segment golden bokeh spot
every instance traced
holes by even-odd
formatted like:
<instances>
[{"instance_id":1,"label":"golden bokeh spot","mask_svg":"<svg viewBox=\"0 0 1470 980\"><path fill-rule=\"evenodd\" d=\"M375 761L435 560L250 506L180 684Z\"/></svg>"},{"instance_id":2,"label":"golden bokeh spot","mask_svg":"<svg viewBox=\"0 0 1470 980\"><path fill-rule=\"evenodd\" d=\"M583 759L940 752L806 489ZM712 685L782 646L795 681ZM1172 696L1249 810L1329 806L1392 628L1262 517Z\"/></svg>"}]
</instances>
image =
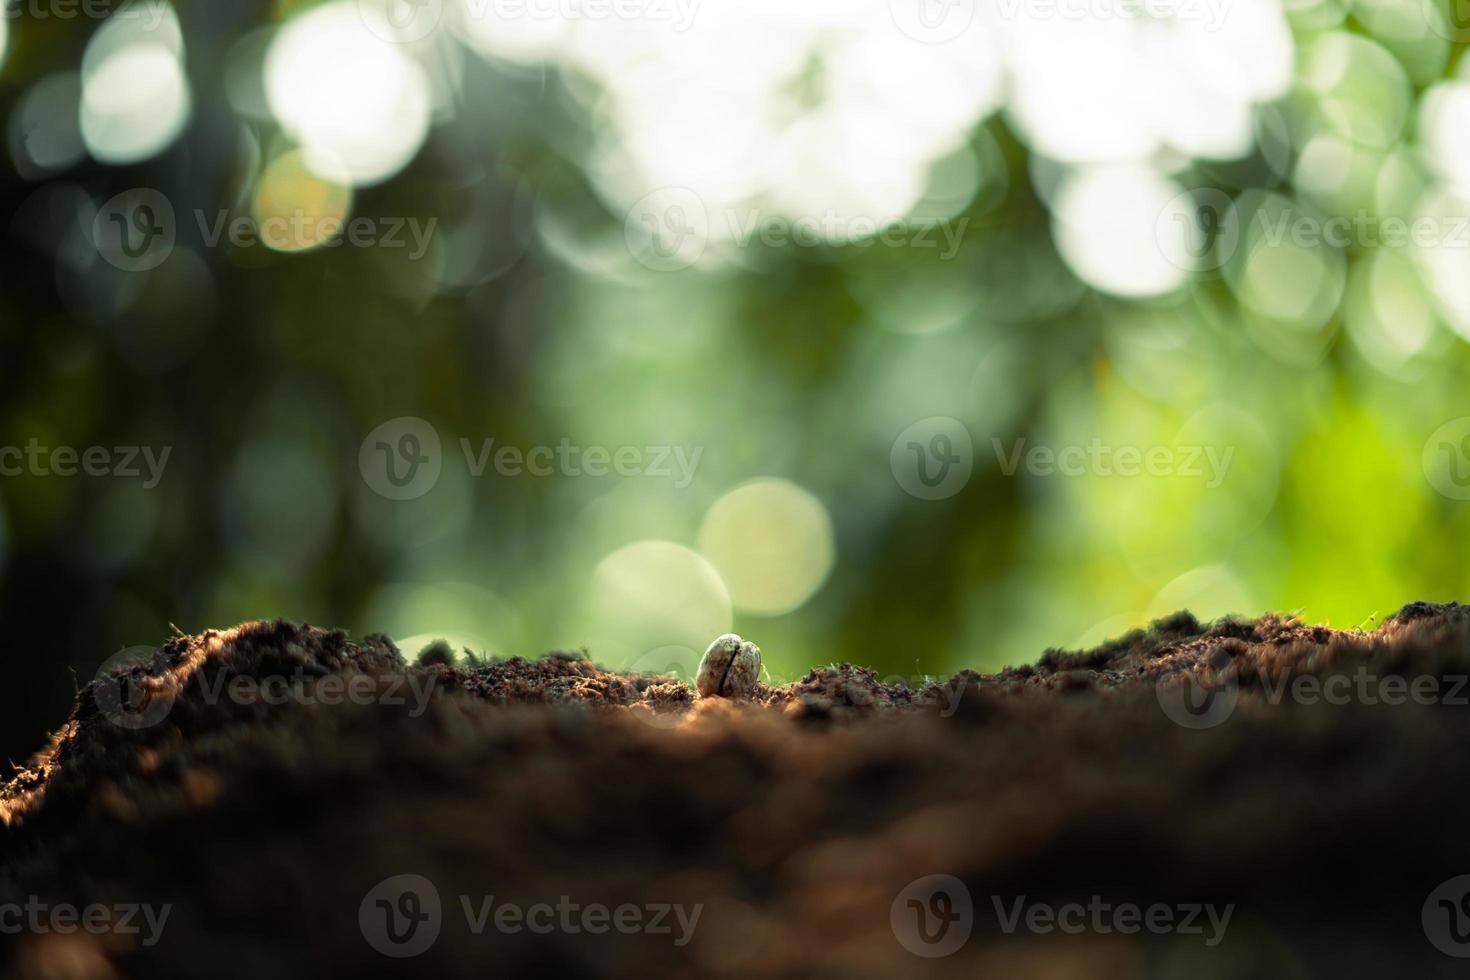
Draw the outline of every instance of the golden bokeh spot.
<instances>
[{"instance_id":1,"label":"golden bokeh spot","mask_svg":"<svg viewBox=\"0 0 1470 980\"><path fill-rule=\"evenodd\" d=\"M351 209L353 194L351 188L323 179L308 169L301 151L291 151L277 158L269 164L257 182L252 209L260 242L273 250L286 253L299 253L320 247L339 238L343 231Z\"/></svg>"}]
</instances>

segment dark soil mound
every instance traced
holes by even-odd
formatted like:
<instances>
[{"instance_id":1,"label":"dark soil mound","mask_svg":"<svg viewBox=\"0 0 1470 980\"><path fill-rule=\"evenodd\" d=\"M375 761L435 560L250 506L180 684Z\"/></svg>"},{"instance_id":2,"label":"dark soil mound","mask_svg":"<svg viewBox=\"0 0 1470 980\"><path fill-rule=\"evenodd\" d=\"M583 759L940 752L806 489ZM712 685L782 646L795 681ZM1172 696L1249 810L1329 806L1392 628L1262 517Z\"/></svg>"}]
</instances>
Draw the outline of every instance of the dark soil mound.
<instances>
[{"instance_id":1,"label":"dark soil mound","mask_svg":"<svg viewBox=\"0 0 1470 980\"><path fill-rule=\"evenodd\" d=\"M86 688L54 743L0 789L0 963L22 977L615 976L841 977L946 976L1462 976L1470 945L1470 848L1470 725L1470 611L1419 603L1367 633L1341 633L1280 618L1202 625L1184 613L1090 652L1047 651L1038 664L918 686L885 685L864 668L832 666L741 703L699 697L673 679L607 673L574 654L454 666L441 647L408 664L389 640L266 622L169 641L153 659ZM54 913L72 906L93 929Z\"/></svg>"}]
</instances>

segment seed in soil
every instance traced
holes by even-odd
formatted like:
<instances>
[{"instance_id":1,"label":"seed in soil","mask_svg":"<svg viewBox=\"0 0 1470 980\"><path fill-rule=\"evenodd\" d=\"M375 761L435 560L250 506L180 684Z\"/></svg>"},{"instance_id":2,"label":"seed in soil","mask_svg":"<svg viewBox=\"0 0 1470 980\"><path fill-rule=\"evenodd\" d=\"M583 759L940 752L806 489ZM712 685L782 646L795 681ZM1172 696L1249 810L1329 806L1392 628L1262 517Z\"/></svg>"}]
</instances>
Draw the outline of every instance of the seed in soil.
<instances>
[{"instance_id":1,"label":"seed in soil","mask_svg":"<svg viewBox=\"0 0 1470 980\"><path fill-rule=\"evenodd\" d=\"M761 652L757 646L735 634L724 634L714 640L702 658L696 678L696 688L701 696L720 696L732 698L748 697L754 692L761 668Z\"/></svg>"}]
</instances>

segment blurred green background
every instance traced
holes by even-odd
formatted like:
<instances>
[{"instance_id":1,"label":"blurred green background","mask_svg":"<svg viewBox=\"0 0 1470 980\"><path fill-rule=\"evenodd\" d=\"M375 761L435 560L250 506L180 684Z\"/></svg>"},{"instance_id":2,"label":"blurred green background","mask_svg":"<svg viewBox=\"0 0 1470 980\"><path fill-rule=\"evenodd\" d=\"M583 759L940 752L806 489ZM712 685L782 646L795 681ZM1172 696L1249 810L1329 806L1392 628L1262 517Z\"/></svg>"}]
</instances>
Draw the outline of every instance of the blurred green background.
<instances>
[{"instance_id":1,"label":"blurred green background","mask_svg":"<svg viewBox=\"0 0 1470 980\"><path fill-rule=\"evenodd\" d=\"M772 681L845 659L905 678L1033 660L1045 647L1090 644L1182 607L1203 617L1285 610L1340 627L1364 626L1408 601L1465 595L1470 486L1470 69L1461 64L1466 10L1417 1L1026 0L811 3L634 0L618 5L473 0L82 4L22 0L0 19L6 245L0 280L0 620L7 664L4 745L18 758L63 720L75 689L121 648L264 616L394 635L410 652L432 635L496 656L583 647L608 666L687 670L713 635L732 629L761 644ZM65 447L96 465L68 476Z\"/></svg>"}]
</instances>

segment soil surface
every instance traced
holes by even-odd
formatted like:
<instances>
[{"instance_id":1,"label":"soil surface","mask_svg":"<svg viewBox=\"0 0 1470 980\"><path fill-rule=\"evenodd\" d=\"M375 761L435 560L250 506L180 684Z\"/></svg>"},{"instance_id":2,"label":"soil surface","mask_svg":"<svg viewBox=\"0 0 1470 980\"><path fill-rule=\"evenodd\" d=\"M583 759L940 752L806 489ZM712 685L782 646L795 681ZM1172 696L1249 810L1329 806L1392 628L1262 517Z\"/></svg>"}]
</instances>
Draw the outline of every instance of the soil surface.
<instances>
[{"instance_id":1,"label":"soil surface","mask_svg":"<svg viewBox=\"0 0 1470 980\"><path fill-rule=\"evenodd\" d=\"M1280 617L1202 624L1185 612L1089 652L1047 651L1036 664L916 686L883 684L866 669L834 665L741 702L699 697L674 679L606 673L580 654L457 664L442 645L405 659L390 640L268 621L169 641L152 658L85 687L66 726L0 790L0 969L18 977L594 976L599 977L1249 977L1464 976L1469 965L1470 917L1470 818L1470 607L1413 603L1370 632L1339 632ZM90 929L53 913L71 907L98 916Z\"/></svg>"}]
</instances>

